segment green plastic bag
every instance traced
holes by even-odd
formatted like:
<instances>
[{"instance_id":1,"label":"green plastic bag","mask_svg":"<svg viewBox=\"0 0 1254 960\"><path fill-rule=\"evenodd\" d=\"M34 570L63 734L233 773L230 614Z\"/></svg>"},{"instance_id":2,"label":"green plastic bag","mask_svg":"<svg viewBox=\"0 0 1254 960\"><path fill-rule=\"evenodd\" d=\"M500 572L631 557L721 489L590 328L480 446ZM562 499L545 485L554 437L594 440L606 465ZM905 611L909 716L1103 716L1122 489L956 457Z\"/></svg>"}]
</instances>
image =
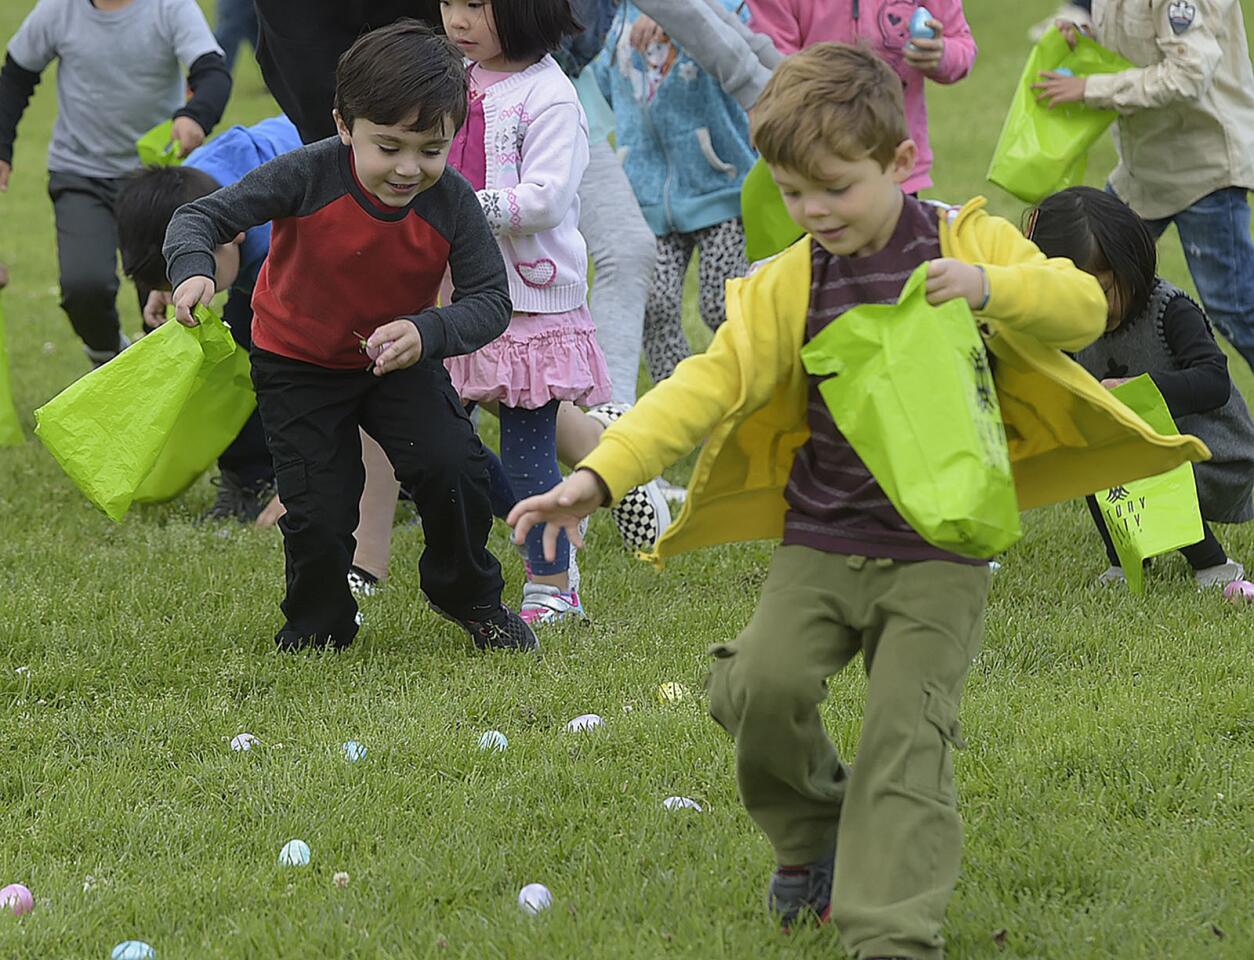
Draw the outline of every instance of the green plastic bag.
<instances>
[{"instance_id":1,"label":"green plastic bag","mask_svg":"<svg viewBox=\"0 0 1254 960\"><path fill-rule=\"evenodd\" d=\"M1036 100L1037 92L1032 89L1043 71L1067 68L1077 76L1120 72L1134 67L1129 61L1080 34L1075 50L1071 50L1061 32L1052 27L1032 50L1021 77L1003 127L986 178L1026 202L1035 203L1060 190L1083 182L1089 149L1116 118L1116 112L1089 109L1079 102L1051 109Z\"/></svg>"},{"instance_id":2,"label":"green plastic bag","mask_svg":"<svg viewBox=\"0 0 1254 960\"><path fill-rule=\"evenodd\" d=\"M116 521L121 521L134 501L159 502L178 496L221 454L236 436L256 406L245 352L237 349L228 327L212 311L199 306L195 314L201 325L191 328L169 321L35 411L36 434L88 499Z\"/></svg>"},{"instance_id":3,"label":"green plastic bag","mask_svg":"<svg viewBox=\"0 0 1254 960\"><path fill-rule=\"evenodd\" d=\"M1101 491L1095 495L1131 592L1139 595L1144 590L1143 563L1145 559L1197 543L1204 537L1192 463L1184 463L1164 473ZM1141 375L1113 389L1111 394L1136 413L1158 433L1166 436L1177 435L1178 431L1163 397L1148 375Z\"/></svg>"},{"instance_id":4,"label":"green plastic bag","mask_svg":"<svg viewBox=\"0 0 1254 960\"><path fill-rule=\"evenodd\" d=\"M136 144L138 156L145 166L160 166L177 165L183 162L180 147L172 138L173 120L158 125L141 137Z\"/></svg>"},{"instance_id":5,"label":"green plastic bag","mask_svg":"<svg viewBox=\"0 0 1254 960\"><path fill-rule=\"evenodd\" d=\"M18 414L12 399L10 379L10 371L5 340L5 328L3 312L0 308L0 447L24 445L25 441Z\"/></svg>"},{"instance_id":6,"label":"green plastic bag","mask_svg":"<svg viewBox=\"0 0 1254 960\"><path fill-rule=\"evenodd\" d=\"M747 174L741 190L742 218L744 229L747 260L752 263L773 256L800 238L804 232L792 219L785 208L781 194L764 162L759 158Z\"/></svg>"},{"instance_id":7,"label":"green plastic bag","mask_svg":"<svg viewBox=\"0 0 1254 960\"><path fill-rule=\"evenodd\" d=\"M926 263L913 272L896 305L866 305L852 309L827 326L801 350L802 361L809 374L825 378L818 387L837 424L903 518L930 544L968 557L987 558L1011 546L1021 535L1018 505L996 389L985 348L967 303L958 299L933 307L925 299Z\"/></svg>"}]
</instances>

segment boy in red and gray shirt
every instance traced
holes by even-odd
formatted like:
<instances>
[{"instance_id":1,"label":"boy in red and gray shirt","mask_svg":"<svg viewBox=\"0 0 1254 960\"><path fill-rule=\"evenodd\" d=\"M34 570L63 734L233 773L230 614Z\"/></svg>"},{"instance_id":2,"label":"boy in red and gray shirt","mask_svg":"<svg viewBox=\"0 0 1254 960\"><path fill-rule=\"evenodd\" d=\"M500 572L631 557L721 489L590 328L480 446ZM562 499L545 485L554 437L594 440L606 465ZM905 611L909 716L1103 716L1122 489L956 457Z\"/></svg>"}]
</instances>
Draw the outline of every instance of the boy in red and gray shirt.
<instances>
[{"instance_id":1,"label":"boy in red and gray shirt","mask_svg":"<svg viewBox=\"0 0 1254 960\"><path fill-rule=\"evenodd\" d=\"M357 608L346 582L363 480L359 427L378 442L413 495L424 526L427 547L419 563L423 589L438 612L464 626L479 648L536 649L534 633L499 601L503 584L498 562L485 547L491 525L486 454L448 379L443 358L473 352L505 331L512 311L503 260L471 186L445 163L451 138L467 114L466 83L461 55L449 42L415 20L403 20L359 38L338 66L335 119L338 135L276 158L229 186L179 209L171 221L164 248L177 318L191 324L190 310L214 297L214 250L250 227L273 220L272 245L253 292L252 377L286 515L281 521L287 566L286 622L274 639L281 650L348 646L358 630ZM455 288L448 306L434 306L446 268Z\"/></svg>"}]
</instances>

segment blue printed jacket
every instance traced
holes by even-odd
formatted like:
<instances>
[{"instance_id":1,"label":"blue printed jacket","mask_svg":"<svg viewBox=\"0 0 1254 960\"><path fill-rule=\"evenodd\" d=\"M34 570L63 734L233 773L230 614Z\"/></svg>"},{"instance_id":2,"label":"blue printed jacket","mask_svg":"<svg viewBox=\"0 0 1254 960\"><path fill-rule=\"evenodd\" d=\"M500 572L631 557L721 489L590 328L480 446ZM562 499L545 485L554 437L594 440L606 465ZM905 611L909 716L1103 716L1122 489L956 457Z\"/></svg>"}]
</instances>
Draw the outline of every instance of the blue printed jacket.
<instances>
[{"instance_id":1,"label":"blue printed jacket","mask_svg":"<svg viewBox=\"0 0 1254 960\"><path fill-rule=\"evenodd\" d=\"M740 187L756 157L749 144L747 116L738 104L723 92L715 79L669 40L653 44L642 54L630 45L631 26L640 15L634 5L626 2L613 23L605 48L593 65L600 88L614 110L619 154L644 215L656 235L695 231L740 216ZM732 11L740 4L721 0Z\"/></svg>"}]
</instances>

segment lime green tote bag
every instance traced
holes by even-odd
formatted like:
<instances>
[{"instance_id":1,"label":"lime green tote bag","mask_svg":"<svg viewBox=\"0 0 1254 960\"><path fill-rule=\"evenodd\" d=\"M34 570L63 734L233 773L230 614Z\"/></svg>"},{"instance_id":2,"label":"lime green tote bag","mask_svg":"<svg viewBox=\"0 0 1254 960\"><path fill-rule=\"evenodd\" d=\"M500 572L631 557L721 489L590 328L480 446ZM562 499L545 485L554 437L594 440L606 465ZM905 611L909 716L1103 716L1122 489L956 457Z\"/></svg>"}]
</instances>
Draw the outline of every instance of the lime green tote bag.
<instances>
[{"instance_id":1,"label":"lime green tote bag","mask_svg":"<svg viewBox=\"0 0 1254 960\"><path fill-rule=\"evenodd\" d=\"M236 436L256 406L246 357L221 319L207 308L197 307L198 327L188 328L170 320L107 363L71 385L35 412L37 436L87 498L114 520L121 521L134 501L155 502L176 498L208 468Z\"/></svg>"},{"instance_id":2,"label":"lime green tote bag","mask_svg":"<svg viewBox=\"0 0 1254 960\"><path fill-rule=\"evenodd\" d=\"M965 556L984 559L1006 549L1021 537L1019 510L998 398L987 353L967 303L958 299L934 307L925 300L926 263L914 271L895 305L863 305L842 314L802 348L802 361L809 374L823 378L818 389L839 427L904 519L930 544Z\"/></svg>"},{"instance_id":3,"label":"lime green tote bag","mask_svg":"<svg viewBox=\"0 0 1254 960\"><path fill-rule=\"evenodd\" d=\"M173 120L158 125L143 135L136 143L137 154L144 166L171 166L181 164L182 158L179 145L172 140Z\"/></svg>"},{"instance_id":4,"label":"lime green tote bag","mask_svg":"<svg viewBox=\"0 0 1254 960\"><path fill-rule=\"evenodd\" d=\"M1164 473L1101 491L1095 495L1131 592L1143 593L1143 560L1199 542L1204 535L1192 463L1184 463ZM1143 374L1113 389L1111 394L1136 413L1158 433L1166 436L1177 435L1178 431L1164 399L1150 377Z\"/></svg>"},{"instance_id":5,"label":"lime green tote bag","mask_svg":"<svg viewBox=\"0 0 1254 960\"><path fill-rule=\"evenodd\" d=\"M9 364L5 339L5 327L3 311L0 308L0 447L19 446L25 443L25 439L18 414L12 399Z\"/></svg>"},{"instance_id":6,"label":"lime green tote bag","mask_svg":"<svg viewBox=\"0 0 1254 960\"><path fill-rule=\"evenodd\" d=\"M803 235L804 231L792 219L785 208L781 194L764 162L759 158L747 174L741 190L742 220L744 228L747 260L751 263L773 256L789 246Z\"/></svg>"},{"instance_id":7,"label":"lime green tote bag","mask_svg":"<svg viewBox=\"0 0 1254 960\"><path fill-rule=\"evenodd\" d=\"M1092 110L1077 102L1051 109L1036 100L1037 92L1032 89L1043 71L1066 68L1079 77L1132 69L1132 63L1081 34L1073 51L1057 28L1051 28L1033 49L1023 70L986 177L1022 200L1033 204L1060 190L1083 182L1089 149L1116 118L1116 112Z\"/></svg>"}]
</instances>

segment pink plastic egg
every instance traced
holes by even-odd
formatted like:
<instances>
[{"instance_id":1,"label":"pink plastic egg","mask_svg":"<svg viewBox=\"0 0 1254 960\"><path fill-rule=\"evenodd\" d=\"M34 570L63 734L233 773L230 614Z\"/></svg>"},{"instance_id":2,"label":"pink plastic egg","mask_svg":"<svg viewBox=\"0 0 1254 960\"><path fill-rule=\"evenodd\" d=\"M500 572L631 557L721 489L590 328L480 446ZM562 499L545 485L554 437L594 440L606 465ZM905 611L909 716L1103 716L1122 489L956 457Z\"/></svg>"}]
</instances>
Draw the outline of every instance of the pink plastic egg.
<instances>
[{"instance_id":1,"label":"pink plastic egg","mask_svg":"<svg viewBox=\"0 0 1254 960\"><path fill-rule=\"evenodd\" d=\"M1254 583L1247 580L1237 580L1227 585L1224 590L1224 597L1231 602L1240 604L1249 603L1254 603Z\"/></svg>"},{"instance_id":2,"label":"pink plastic egg","mask_svg":"<svg viewBox=\"0 0 1254 960\"><path fill-rule=\"evenodd\" d=\"M17 916L21 916L32 911L34 906L34 900L31 891L25 886L19 883L13 883L0 890L0 909L7 909Z\"/></svg>"}]
</instances>

